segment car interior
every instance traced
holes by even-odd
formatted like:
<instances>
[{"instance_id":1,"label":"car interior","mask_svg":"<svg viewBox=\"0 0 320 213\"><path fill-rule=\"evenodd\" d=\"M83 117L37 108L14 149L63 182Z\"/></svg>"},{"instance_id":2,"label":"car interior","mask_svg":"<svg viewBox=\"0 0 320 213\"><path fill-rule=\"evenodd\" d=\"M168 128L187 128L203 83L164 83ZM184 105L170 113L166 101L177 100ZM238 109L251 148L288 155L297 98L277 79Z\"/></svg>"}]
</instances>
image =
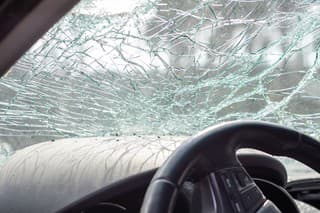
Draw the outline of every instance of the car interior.
<instances>
[{"instance_id":1,"label":"car interior","mask_svg":"<svg viewBox=\"0 0 320 213\"><path fill-rule=\"evenodd\" d=\"M167 146L148 151L162 156L160 162L133 174L128 173L124 175L120 172L113 174L113 181L102 185L96 184L84 194L79 193L74 200L68 192L77 193L70 185L67 180L79 181L79 189L94 180L80 182L82 171L73 171L74 165L72 159L79 159L76 153L69 153L69 160L57 162L70 167L70 174L56 168L46 168L47 157L39 152L43 146L49 146L59 140L54 139L39 146L35 143L16 152L0 170L0 212L37 212L46 208L46 203L52 203L47 198L51 194L65 202L53 207L54 212L100 213L104 212L115 213L209 213L269 213L286 212L290 213L307 212L316 212L320 210L320 178L303 178L296 180L290 180L286 166L278 157L285 157L298 161L318 174L320 170L320 143L317 139L302 131L287 127L286 123L276 124L275 122L228 118L212 125L200 131L196 128L195 134L186 138L182 144L169 151ZM81 1L75 0L23 0L5 0L0 3L0 76L5 76L10 73L11 68L32 46L39 39L59 20ZM153 157L147 156L137 163L129 160L125 164L111 165L120 168L128 166L143 167L145 163ZM122 146L123 152L118 159L120 163L122 157L127 154L133 159L132 146ZM137 138L138 150L147 147L147 143L140 145L138 136L134 132L132 135ZM118 133L114 133L111 145L115 145L119 142ZM109 156L97 156L102 164L107 161ZM39 167L40 174L30 168L31 163ZM36 196L44 198L45 202L32 200ZM49 179L53 173L62 179ZM83 158L79 163L91 157L82 154ZM32 175L39 178L30 184ZM28 152L36 153L35 161ZM88 167L97 168L88 160ZM17 176L26 173L26 179ZM107 166L99 165L107 170L111 168ZM181 121L181 126L190 124ZM68 146L62 144L61 151ZM73 136L78 137L76 133L69 133ZM102 180L97 172L97 179ZM180 82L178 74L175 79ZM279 112L278 117L285 116ZM165 150L169 153L161 155ZM150 103L146 101L145 107ZM92 173L89 168L87 173ZM74 178L77 174L80 178ZM60 186L59 190L54 186Z\"/></svg>"}]
</instances>

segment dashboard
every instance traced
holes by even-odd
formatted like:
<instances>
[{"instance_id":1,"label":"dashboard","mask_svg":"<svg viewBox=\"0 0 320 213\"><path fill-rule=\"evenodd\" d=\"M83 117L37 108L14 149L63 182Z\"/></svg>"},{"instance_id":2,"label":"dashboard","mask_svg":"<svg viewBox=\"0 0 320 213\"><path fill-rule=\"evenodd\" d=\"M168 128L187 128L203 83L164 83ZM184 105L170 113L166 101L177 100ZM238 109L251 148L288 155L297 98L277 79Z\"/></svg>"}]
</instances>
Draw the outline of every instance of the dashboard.
<instances>
[{"instance_id":1,"label":"dashboard","mask_svg":"<svg viewBox=\"0 0 320 213\"><path fill-rule=\"evenodd\" d=\"M115 184L114 186L108 190L99 192L85 203L86 207L82 209L74 209L69 212L94 213L106 213L104 212L113 213L139 213L144 197L148 185L151 180L155 170L152 170L135 176ZM269 199L276 194L276 196L273 200L281 210L295 209L297 206L301 211L311 213L318 212L320 211L302 202L295 203L291 197L285 189L267 180L257 178L259 179L254 179L256 183ZM177 213L193 213L197 211L192 204L197 195L196 187L195 186L196 180L190 178L185 181L181 189L180 189L174 212Z\"/></svg>"},{"instance_id":2,"label":"dashboard","mask_svg":"<svg viewBox=\"0 0 320 213\"><path fill-rule=\"evenodd\" d=\"M116 186L108 191L108 194L104 193L99 194L90 202L92 203L95 199L97 203L90 205L88 201L89 207L86 208L78 212L84 213L100 213L104 212L113 213L139 213L144 197L144 195L155 171L156 170L152 170L132 177L125 180L120 183L116 184ZM189 213L191 203L194 190L194 184L192 180L186 180L183 186L179 193L175 208L175 213ZM76 212L78 211L74 211L71 212Z\"/></svg>"},{"instance_id":3,"label":"dashboard","mask_svg":"<svg viewBox=\"0 0 320 213\"><path fill-rule=\"evenodd\" d=\"M139 213L147 188L152 178L156 171L156 168L124 179L116 182L79 201L79 203L75 203L75 209L71 206L68 210L62 212L100 213L104 212L113 213ZM285 188L287 183L285 169L280 162L270 156L258 155L241 155L239 158L246 166L247 171L253 178L256 183L268 199L275 203L282 212L296 212L298 209L302 212L312 213L319 212L319 210L303 202L294 200ZM197 183L199 180L191 176L186 179L179 192L175 206L174 213L193 213L197 212L197 208L193 205L194 201L200 194L197 188Z\"/></svg>"}]
</instances>

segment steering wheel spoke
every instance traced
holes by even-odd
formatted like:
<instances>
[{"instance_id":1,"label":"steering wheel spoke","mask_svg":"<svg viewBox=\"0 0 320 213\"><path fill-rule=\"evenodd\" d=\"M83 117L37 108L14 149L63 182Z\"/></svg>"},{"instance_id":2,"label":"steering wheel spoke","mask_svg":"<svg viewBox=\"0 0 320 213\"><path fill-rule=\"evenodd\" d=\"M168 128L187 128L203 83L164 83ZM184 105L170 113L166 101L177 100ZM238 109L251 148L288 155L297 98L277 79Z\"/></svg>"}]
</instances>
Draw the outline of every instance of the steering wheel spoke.
<instances>
[{"instance_id":1,"label":"steering wheel spoke","mask_svg":"<svg viewBox=\"0 0 320 213\"><path fill-rule=\"evenodd\" d=\"M263 206L266 200L263 194L248 174L242 166L236 167L228 168L211 173L195 184L194 196L191 204L193 213L198 212L204 213L223 212L245 213L257 211L261 206Z\"/></svg>"},{"instance_id":2,"label":"steering wheel spoke","mask_svg":"<svg viewBox=\"0 0 320 213\"><path fill-rule=\"evenodd\" d=\"M226 168L210 174L213 183L215 183L214 188L219 190L220 196L225 202L223 206L230 206L230 211L238 213L247 212L255 212L266 200L263 194L243 167L239 166L239 167Z\"/></svg>"}]
</instances>

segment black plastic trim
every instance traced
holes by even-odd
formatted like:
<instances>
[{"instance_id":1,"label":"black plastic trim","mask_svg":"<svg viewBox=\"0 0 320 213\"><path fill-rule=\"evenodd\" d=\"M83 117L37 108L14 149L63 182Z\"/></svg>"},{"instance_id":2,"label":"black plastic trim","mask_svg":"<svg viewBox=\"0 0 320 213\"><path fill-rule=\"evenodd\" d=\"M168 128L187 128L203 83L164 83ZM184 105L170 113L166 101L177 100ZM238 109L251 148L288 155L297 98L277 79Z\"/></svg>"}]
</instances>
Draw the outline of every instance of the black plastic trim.
<instances>
[{"instance_id":1,"label":"black plastic trim","mask_svg":"<svg viewBox=\"0 0 320 213\"><path fill-rule=\"evenodd\" d=\"M17 23L15 23L13 27L0 42L0 76L3 76L10 68L27 50L65 14L77 3L80 1L78 0L43 0L35 6L28 14L24 14L22 19Z\"/></svg>"}]
</instances>

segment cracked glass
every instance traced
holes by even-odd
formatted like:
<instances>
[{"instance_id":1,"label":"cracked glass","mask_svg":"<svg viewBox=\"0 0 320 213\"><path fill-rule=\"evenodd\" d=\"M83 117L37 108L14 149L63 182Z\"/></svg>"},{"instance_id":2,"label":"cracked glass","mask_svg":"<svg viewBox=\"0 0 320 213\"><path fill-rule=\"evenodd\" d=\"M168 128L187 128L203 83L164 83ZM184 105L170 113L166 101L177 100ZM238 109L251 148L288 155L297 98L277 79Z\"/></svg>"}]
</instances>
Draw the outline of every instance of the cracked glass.
<instances>
[{"instance_id":1,"label":"cracked glass","mask_svg":"<svg viewBox=\"0 0 320 213\"><path fill-rule=\"evenodd\" d=\"M1 162L16 150L36 143L64 138L72 138L140 135L171 136L190 136L207 127L225 121L243 119L261 120L275 122L299 130L320 140L320 75L319 66L320 28L320 1L236 0L232 1L170 0L146 0L136 1L117 0L118 4L113 4L100 0L83 0L36 43L0 80L0 122Z\"/></svg>"}]
</instances>

